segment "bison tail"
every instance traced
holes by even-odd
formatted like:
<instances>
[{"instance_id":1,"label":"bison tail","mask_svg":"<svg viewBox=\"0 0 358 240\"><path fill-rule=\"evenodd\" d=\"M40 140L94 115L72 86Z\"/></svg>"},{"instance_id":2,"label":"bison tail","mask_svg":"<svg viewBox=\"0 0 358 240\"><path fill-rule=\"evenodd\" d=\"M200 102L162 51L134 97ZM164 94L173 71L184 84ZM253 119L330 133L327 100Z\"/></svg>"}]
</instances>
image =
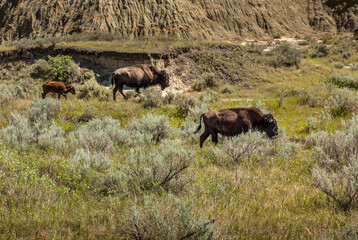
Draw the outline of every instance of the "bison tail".
<instances>
[{"instance_id":1,"label":"bison tail","mask_svg":"<svg viewBox=\"0 0 358 240\"><path fill-rule=\"evenodd\" d=\"M113 76L112 74L111 81L112 87L114 85L114 81Z\"/></svg>"},{"instance_id":2,"label":"bison tail","mask_svg":"<svg viewBox=\"0 0 358 240\"><path fill-rule=\"evenodd\" d=\"M204 115L204 113L200 116L199 121L199 125L197 129L194 133L195 134L199 132L201 128L201 120Z\"/></svg>"}]
</instances>

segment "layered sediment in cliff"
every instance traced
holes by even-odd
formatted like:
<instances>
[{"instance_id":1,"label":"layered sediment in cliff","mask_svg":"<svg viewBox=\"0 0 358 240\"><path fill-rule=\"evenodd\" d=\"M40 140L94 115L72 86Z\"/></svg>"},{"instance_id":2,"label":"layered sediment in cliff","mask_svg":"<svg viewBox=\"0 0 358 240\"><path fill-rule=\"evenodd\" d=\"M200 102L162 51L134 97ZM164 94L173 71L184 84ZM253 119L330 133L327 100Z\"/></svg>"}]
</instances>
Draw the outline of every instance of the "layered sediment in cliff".
<instances>
[{"instance_id":1,"label":"layered sediment in cliff","mask_svg":"<svg viewBox=\"0 0 358 240\"><path fill-rule=\"evenodd\" d=\"M6 0L0 2L0 41L16 40L23 38L29 38L44 37L77 33L110 32L132 37L149 36L168 36L176 38L217 38L262 37L279 35L292 36L312 33L316 31L335 33L339 31L353 31L357 26L357 12L358 4L352 4L348 1L318 0L179 0L62 0Z\"/></svg>"}]
</instances>

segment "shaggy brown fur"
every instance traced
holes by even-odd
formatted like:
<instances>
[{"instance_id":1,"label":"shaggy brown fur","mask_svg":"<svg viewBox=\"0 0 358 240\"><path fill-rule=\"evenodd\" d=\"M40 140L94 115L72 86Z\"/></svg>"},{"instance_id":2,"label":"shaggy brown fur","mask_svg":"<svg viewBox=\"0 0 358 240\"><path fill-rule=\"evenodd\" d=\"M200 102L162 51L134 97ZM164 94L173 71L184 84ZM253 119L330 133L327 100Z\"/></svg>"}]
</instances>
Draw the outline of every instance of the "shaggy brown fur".
<instances>
[{"instance_id":1,"label":"shaggy brown fur","mask_svg":"<svg viewBox=\"0 0 358 240\"><path fill-rule=\"evenodd\" d=\"M58 94L58 98L59 100L61 95L65 97L66 100L67 98L66 94L69 92L73 94L76 94L75 88L72 86L68 84L63 82L58 82L53 81L49 82L43 83L43 89L42 98L44 99L48 93L56 93Z\"/></svg>"},{"instance_id":2,"label":"shaggy brown fur","mask_svg":"<svg viewBox=\"0 0 358 240\"><path fill-rule=\"evenodd\" d=\"M216 145L218 142L218 133L219 133L225 136L232 136L247 132L250 130L257 130L266 132L269 137L274 136L278 134L277 123L273 116L270 114L263 114L258 108L254 107L234 107L236 108L223 109L211 111L205 113L201 115L200 120L200 124L198 128L195 133L199 132L201 128L201 119L202 117L205 127L205 131L200 137L200 147L202 147L205 140L211 135L212 136L212 140Z\"/></svg>"},{"instance_id":3,"label":"shaggy brown fur","mask_svg":"<svg viewBox=\"0 0 358 240\"><path fill-rule=\"evenodd\" d=\"M113 90L113 96L114 102L116 99L116 93L118 89L125 99L127 98L123 93L123 86L131 87L136 89L137 93L139 93L139 88L146 88L151 85L160 84L163 91L167 87L169 87L169 78L168 74L164 71L159 71L154 65L148 64L141 64L137 65L121 68L113 72L112 77L112 85L115 84L115 88Z\"/></svg>"}]
</instances>

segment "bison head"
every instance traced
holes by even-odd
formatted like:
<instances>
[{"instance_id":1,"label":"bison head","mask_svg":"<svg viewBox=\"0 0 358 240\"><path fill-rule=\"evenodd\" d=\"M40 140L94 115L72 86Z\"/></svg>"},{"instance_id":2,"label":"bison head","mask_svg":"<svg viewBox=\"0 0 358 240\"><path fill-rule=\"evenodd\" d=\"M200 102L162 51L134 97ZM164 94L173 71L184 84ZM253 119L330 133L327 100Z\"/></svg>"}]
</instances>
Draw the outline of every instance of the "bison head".
<instances>
[{"instance_id":1,"label":"bison head","mask_svg":"<svg viewBox=\"0 0 358 240\"><path fill-rule=\"evenodd\" d=\"M69 86L67 89L67 92L69 92L75 95L76 93L75 88L73 86Z\"/></svg>"},{"instance_id":2,"label":"bison head","mask_svg":"<svg viewBox=\"0 0 358 240\"><path fill-rule=\"evenodd\" d=\"M266 132L266 133L269 138L273 138L271 137L278 135L278 127L276 119L274 118L272 114L265 114L263 118L263 131Z\"/></svg>"},{"instance_id":3,"label":"bison head","mask_svg":"<svg viewBox=\"0 0 358 240\"><path fill-rule=\"evenodd\" d=\"M169 76L166 71L163 70L159 72L158 75L158 79L161 86L161 89L164 90L165 88L170 86L169 81Z\"/></svg>"}]
</instances>

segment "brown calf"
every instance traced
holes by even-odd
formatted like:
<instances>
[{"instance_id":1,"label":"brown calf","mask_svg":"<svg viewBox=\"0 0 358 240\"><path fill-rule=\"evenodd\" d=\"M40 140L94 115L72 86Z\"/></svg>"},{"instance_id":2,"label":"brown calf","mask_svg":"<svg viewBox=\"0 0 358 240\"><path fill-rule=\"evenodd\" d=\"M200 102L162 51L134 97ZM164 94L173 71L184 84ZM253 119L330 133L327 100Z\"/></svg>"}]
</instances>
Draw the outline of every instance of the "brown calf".
<instances>
[{"instance_id":1,"label":"brown calf","mask_svg":"<svg viewBox=\"0 0 358 240\"><path fill-rule=\"evenodd\" d=\"M65 97L66 100L67 98L66 94L69 92L73 94L76 94L75 88L72 86L68 84L63 82L58 82L53 81L49 82L43 83L43 89L42 98L44 99L48 93L53 92L51 93L56 93L58 94L58 98L59 100L61 95Z\"/></svg>"}]
</instances>

